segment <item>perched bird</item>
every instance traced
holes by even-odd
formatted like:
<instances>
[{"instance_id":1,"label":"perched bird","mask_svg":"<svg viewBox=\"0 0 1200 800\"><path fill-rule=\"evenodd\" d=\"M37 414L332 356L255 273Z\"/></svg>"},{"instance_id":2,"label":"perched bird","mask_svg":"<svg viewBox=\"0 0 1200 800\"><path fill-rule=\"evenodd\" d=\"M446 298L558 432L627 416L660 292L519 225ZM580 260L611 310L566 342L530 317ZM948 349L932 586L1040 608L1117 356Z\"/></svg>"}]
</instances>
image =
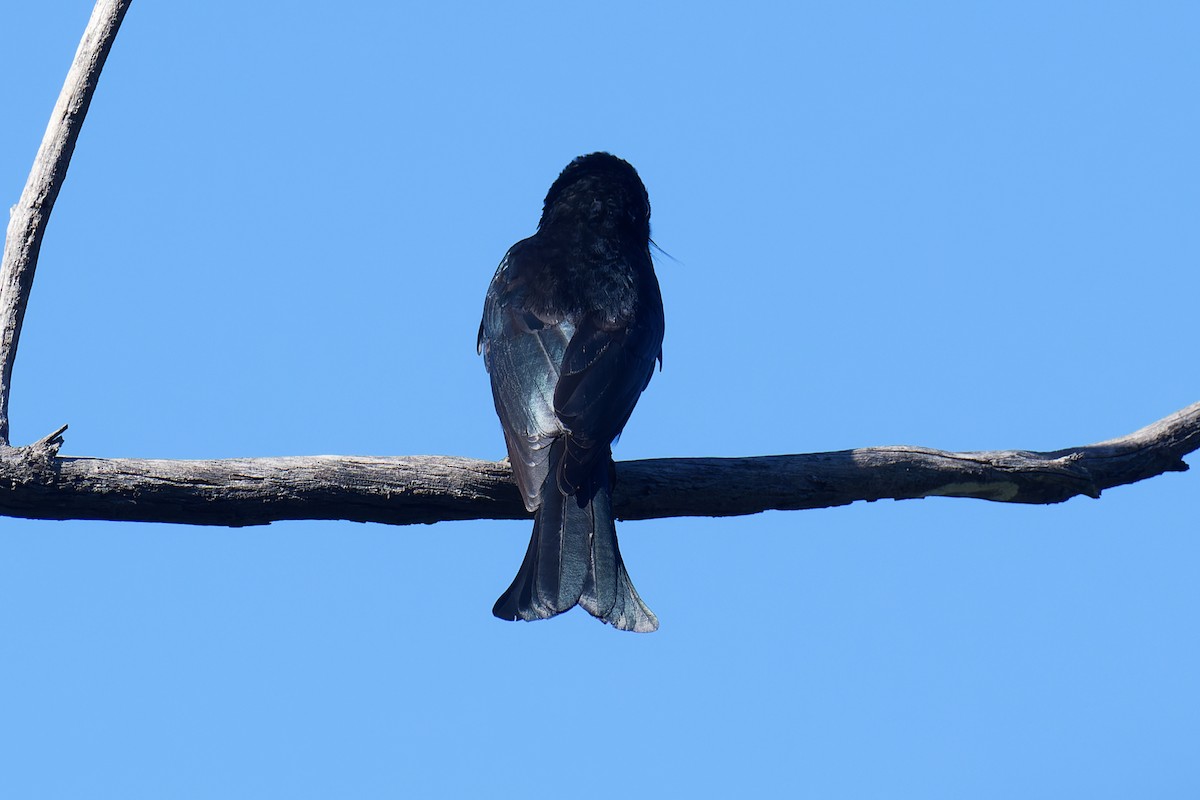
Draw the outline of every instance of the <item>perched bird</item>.
<instances>
[{"instance_id":1,"label":"perched bird","mask_svg":"<svg viewBox=\"0 0 1200 800\"><path fill-rule=\"evenodd\" d=\"M492 613L505 620L550 618L580 604L592 615L620 629L644 632L656 630L659 622L634 589L619 553L611 501L615 472L610 452L661 357L664 322L661 296L651 259L648 193L633 166L608 153L595 153L574 159L550 186L536 233L512 246L500 263L486 295L477 347L484 356L515 479L528 510L536 512L531 542L516 578L496 603Z\"/></svg>"}]
</instances>

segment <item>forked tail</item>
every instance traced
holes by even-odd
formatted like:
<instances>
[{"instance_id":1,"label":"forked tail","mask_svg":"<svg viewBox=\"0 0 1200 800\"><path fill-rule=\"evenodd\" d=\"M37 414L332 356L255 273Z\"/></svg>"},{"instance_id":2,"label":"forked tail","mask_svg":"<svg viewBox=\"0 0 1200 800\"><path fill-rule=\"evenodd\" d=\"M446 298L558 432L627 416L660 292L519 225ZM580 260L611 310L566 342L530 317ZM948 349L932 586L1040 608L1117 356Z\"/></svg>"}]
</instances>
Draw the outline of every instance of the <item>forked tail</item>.
<instances>
[{"instance_id":1,"label":"forked tail","mask_svg":"<svg viewBox=\"0 0 1200 800\"><path fill-rule=\"evenodd\" d=\"M658 626L657 618L641 600L628 575L620 555L611 505L610 465L607 461L599 466L590 485L575 496L564 495L558 488L556 477L563 444L557 443L551 448L549 475L543 486L530 543L523 562L512 584L497 601L493 609L494 616L508 620L531 620L549 618L579 605L599 619L619 629L640 632L655 631ZM580 504L587 493L592 496Z\"/></svg>"}]
</instances>

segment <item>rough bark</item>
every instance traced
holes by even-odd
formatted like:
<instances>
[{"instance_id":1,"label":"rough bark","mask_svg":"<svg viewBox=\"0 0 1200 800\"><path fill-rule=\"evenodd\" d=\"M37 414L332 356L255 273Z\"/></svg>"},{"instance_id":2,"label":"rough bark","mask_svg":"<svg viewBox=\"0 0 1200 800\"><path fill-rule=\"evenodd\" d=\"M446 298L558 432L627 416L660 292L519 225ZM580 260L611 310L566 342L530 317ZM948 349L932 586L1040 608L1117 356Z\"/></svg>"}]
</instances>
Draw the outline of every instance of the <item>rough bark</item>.
<instances>
[{"instance_id":1,"label":"rough bark","mask_svg":"<svg viewBox=\"0 0 1200 800\"><path fill-rule=\"evenodd\" d=\"M60 431L32 446L0 451L0 515L44 519L94 519L244 526L293 519L328 519L403 524L469 519L511 519L527 517L506 464L455 457L348 457L328 456L195 461L56 457ZM1102 490L1188 467L1180 458L1200 448L1200 402L1127 436L1096 444L1049 452L1003 451L955 453L908 446L867 448L826 453L738 458L659 459L619 463L614 506L620 519L744 515L772 509L803 509L844 505L855 501L950 496L1019 503L1057 503L1079 494L1098 498Z\"/></svg>"},{"instance_id":2,"label":"rough bark","mask_svg":"<svg viewBox=\"0 0 1200 800\"><path fill-rule=\"evenodd\" d=\"M41 244L53 207L65 178L69 162L106 58L131 0L100 0L95 6L51 117L25 187L17 204L11 208L3 256L0 262L0 445L9 445L9 401L12 371L22 324L33 280Z\"/></svg>"}]
</instances>

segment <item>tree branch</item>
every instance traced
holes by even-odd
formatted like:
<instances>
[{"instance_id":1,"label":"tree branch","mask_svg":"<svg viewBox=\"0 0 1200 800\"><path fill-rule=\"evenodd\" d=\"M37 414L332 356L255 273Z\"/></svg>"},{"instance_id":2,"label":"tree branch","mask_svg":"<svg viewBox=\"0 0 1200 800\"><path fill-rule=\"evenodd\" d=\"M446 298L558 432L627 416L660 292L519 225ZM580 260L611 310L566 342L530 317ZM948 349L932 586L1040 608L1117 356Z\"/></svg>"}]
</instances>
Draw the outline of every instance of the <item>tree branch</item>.
<instances>
[{"instance_id":1,"label":"tree branch","mask_svg":"<svg viewBox=\"0 0 1200 800\"><path fill-rule=\"evenodd\" d=\"M0 445L9 445L9 423L8 414L12 371L21 329L43 237L52 210L64 180L76 142L108 53L131 0L99 0L95 6L56 104L21 197L11 210L0 272Z\"/></svg>"},{"instance_id":2,"label":"tree branch","mask_svg":"<svg viewBox=\"0 0 1200 800\"><path fill-rule=\"evenodd\" d=\"M347 457L329 456L193 461L56 457L60 431L27 448L0 450L0 515L41 519L93 519L243 526L293 519L321 519L406 524L468 519L514 519L527 517L506 463L454 457ZM622 519L753 514L761 511L831 507L867 500L952 496L1021 503L1057 503L1079 494L1098 498L1102 490L1188 467L1180 458L1200 448L1200 402L1131 434L1101 443L1049 452L1005 451L954 453L909 446L867 448L826 453L738 458L659 459L619 463L614 504Z\"/></svg>"},{"instance_id":3,"label":"tree branch","mask_svg":"<svg viewBox=\"0 0 1200 800\"><path fill-rule=\"evenodd\" d=\"M332 519L407 524L459 519L513 519L527 517L506 463L434 456L381 458L331 456L190 461L58 457L64 427L28 447L10 448L8 411L12 369L41 243L103 65L131 0L98 0L65 82L20 201L12 208L0 271L0 515L40 519L94 519L241 526L290 519ZM1097 444L1045 453L1018 451L954 453L916 447L879 447L817 454L737 458L662 459L619 463L614 507L623 519L751 514L766 510L830 507L866 500L952 496L1021 503L1057 503L1079 494L1097 498L1104 489L1187 468L1181 457L1200 448L1200 402L1132 434Z\"/></svg>"}]
</instances>

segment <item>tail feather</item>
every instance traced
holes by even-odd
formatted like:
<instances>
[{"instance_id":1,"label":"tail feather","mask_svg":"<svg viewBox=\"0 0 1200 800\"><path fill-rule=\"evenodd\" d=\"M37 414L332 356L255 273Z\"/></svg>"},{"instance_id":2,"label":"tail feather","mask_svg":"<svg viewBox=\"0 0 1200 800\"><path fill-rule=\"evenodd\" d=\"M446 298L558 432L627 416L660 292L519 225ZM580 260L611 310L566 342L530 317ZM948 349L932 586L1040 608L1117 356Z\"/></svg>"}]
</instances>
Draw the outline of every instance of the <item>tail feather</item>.
<instances>
[{"instance_id":1,"label":"tail feather","mask_svg":"<svg viewBox=\"0 0 1200 800\"><path fill-rule=\"evenodd\" d=\"M620 554L611 504L611 492L608 479L609 471L607 465L603 469L604 480L590 503L590 516L593 521L589 568L579 602L589 613L619 629L640 632L651 632L658 629L658 619L641 599L631 581Z\"/></svg>"},{"instance_id":2,"label":"tail feather","mask_svg":"<svg viewBox=\"0 0 1200 800\"><path fill-rule=\"evenodd\" d=\"M505 620L529 620L549 618L580 604L592 615L622 630L648 632L658 629L657 619L636 592L621 559L612 512L608 464L601 465L590 488L581 490L593 494L582 506L577 497L563 495L558 489L554 467L559 453L552 450L549 476L543 485L530 544L516 578L494 605L493 614Z\"/></svg>"}]
</instances>

